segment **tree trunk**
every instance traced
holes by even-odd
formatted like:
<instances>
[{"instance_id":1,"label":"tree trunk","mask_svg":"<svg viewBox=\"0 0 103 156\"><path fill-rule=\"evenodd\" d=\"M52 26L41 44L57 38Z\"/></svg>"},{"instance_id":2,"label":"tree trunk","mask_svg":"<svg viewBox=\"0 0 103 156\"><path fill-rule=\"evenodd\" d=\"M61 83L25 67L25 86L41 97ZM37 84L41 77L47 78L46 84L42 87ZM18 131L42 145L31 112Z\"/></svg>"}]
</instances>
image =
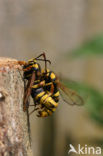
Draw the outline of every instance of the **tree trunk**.
<instances>
[{"instance_id":1,"label":"tree trunk","mask_svg":"<svg viewBox=\"0 0 103 156\"><path fill-rule=\"evenodd\" d=\"M17 60L5 58L0 58L0 156L32 156L32 153L30 145L28 130L27 118L27 114L24 112L23 111L23 99L24 89L24 85L21 74L20 76L21 68L17 61Z\"/></svg>"}]
</instances>

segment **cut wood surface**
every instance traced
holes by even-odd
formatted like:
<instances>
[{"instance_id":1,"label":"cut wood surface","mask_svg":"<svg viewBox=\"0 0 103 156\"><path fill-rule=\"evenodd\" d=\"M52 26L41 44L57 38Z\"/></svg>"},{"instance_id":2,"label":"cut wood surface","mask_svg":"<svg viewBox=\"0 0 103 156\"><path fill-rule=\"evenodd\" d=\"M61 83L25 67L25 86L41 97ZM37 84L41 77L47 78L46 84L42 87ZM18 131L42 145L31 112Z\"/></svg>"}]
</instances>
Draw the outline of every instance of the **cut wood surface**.
<instances>
[{"instance_id":1,"label":"cut wood surface","mask_svg":"<svg viewBox=\"0 0 103 156\"><path fill-rule=\"evenodd\" d=\"M22 69L21 67L18 63L17 60L8 58L0 58L0 156L32 156L32 153L29 140L28 128L27 121L27 116L26 112L23 112L23 105L24 87L24 83L22 78L20 74L21 71L22 73Z\"/></svg>"}]
</instances>

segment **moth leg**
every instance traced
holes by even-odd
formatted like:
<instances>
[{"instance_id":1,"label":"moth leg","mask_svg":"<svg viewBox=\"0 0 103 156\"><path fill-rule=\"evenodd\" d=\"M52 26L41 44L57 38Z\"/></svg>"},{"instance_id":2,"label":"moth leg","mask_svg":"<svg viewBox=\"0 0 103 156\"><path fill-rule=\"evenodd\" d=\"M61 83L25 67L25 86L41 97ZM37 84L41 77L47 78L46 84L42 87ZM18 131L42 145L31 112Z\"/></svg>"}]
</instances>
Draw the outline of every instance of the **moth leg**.
<instances>
[{"instance_id":1,"label":"moth leg","mask_svg":"<svg viewBox=\"0 0 103 156\"><path fill-rule=\"evenodd\" d=\"M30 115L35 111L42 108L42 107L39 103L37 108L34 108L38 105L36 104L37 105L32 105L30 106L34 106L33 112L32 110L29 114Z\"/></svg>"},{"instance_id":2,"label":"moth leg","mask_svg":"<svg viewBox=\"0 0 103 156\"><path fill-rule=\"evenodd\" d=\"M35 111L39 109L40 108L33 108L35 109L28 114L30 115Z\"/></svg>"}]
</instances>

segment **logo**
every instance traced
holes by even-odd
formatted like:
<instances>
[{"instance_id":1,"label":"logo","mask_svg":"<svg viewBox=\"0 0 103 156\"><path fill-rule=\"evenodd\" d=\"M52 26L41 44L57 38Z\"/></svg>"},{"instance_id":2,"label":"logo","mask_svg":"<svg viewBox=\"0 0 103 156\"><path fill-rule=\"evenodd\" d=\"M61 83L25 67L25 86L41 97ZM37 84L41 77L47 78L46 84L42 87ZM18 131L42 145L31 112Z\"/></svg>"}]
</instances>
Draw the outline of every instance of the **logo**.
<instances>
[{"instance_id":1,"label":"logo","mask_svg":"<svg viewBox=\"0 0 103 156\"><path fill-rule=\"evenodd\" d=\"M70 143L70 148L68 152L68 154L72 153L79 154L85 154L92 155L90 154L100 155L102 153L101 148L102 147L91 147L93 146L90 147L86 145L82 146L79 144L78 145L77 149L75 149L75 147L71 144Z\"/></svg>"}]
</instances>

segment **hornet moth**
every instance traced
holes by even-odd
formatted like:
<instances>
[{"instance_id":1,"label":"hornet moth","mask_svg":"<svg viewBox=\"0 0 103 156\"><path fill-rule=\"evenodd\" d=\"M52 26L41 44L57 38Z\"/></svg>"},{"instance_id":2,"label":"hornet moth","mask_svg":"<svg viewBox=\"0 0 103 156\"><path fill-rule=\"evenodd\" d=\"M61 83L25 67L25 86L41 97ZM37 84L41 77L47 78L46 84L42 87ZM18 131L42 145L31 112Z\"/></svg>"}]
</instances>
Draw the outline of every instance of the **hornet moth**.
<instances>
[{"instance_id":1,"label":"hornet moth","mask_svg":"<svg viewBox=\"0 0 103 156\"><path fill-rule=\"evenodd\" d=\"M24 75L24 79L28 80L27 81L27 83L24 95L23 106L23 110L26 111L29 107L30 106L35 106L33 111L29 114L31 114L35 111L39 112L38 113L37 116L40 117L47 117L51 115L56 109L58 105L59 101L59 96L61 95L63 99L67 104L72 105L83 105L84 103L84 102L81 96L79 96L76 92L69 89L62 83L59 80L59 79L55 73L47 68L47 62L51 64L51 61L47 59L45 53L43 53L38 56L39 57L33 58L31 59L26 62L24 61L18 61L19 64L23 66ZM34 103L34 105L32 105L28 104L28 99L30 95L33 99ZM38 62L40 61L44 61L45 63L45 69L41 69L41 67L39 63ZM42 57L44 58L41 58Z\"/></svg>"}]
</instances>

